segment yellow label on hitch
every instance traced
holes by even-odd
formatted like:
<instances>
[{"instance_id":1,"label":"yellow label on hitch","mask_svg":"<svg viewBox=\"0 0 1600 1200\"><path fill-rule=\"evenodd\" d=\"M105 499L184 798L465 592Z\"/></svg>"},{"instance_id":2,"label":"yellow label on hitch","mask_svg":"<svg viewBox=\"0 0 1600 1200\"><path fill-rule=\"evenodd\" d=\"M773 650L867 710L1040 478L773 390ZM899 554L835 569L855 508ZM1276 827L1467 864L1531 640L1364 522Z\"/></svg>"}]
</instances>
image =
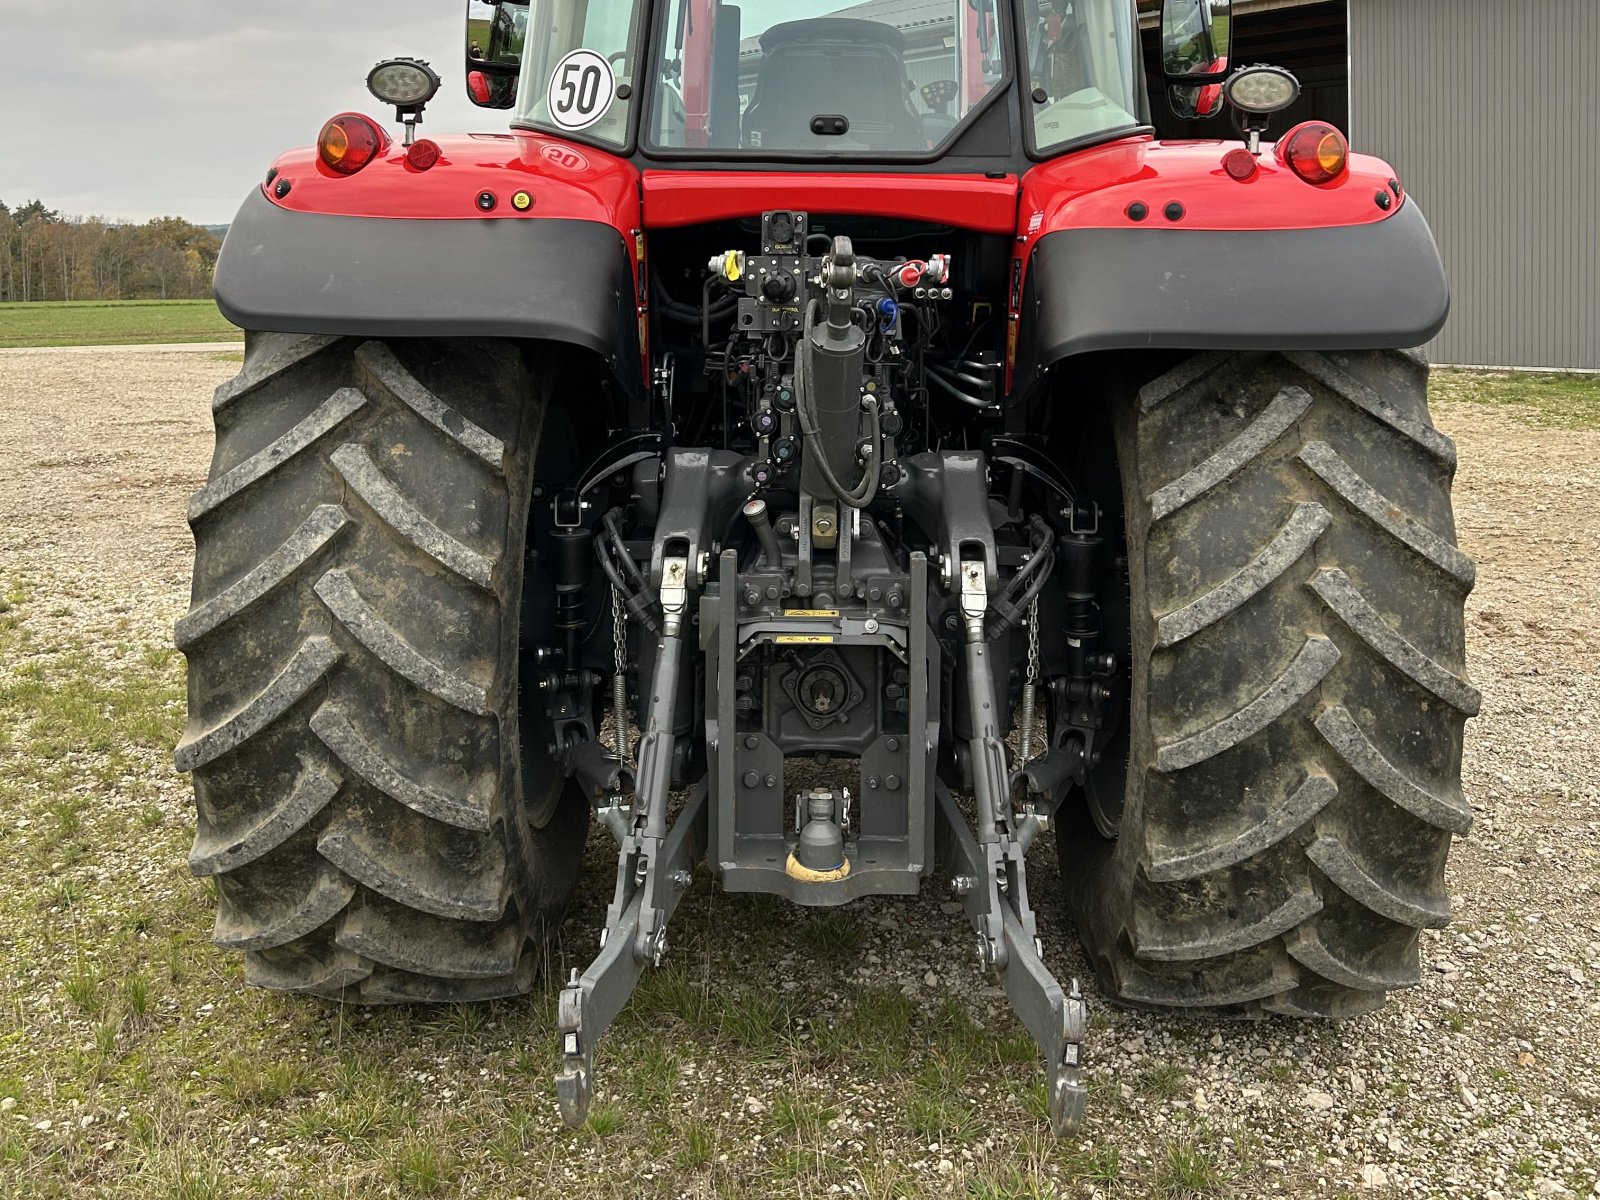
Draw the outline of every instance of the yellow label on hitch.
<instances>
[{"instance_id":1,"label":"yellow label on hitch","mask_svg":"<svg viewBox=\"0 0 1600 1200\"><path fill-rule=\"evenodd\" d=\"M784 611L784 617L806 618L836 618L840 615L839 610L826 609L820 610L807 610L796 609Z\"/></svg>"},{"instance_id":2,"label":"yellow label on hitch","mask_svg":"<svg viewBox=\"0 0 1600 1200\"><path fill-rule=\"evenodd\" d=\"M829 634L791 634L787 635L778 635L775 639L775 643L781 645L811 645L830 644L835 641L834 636Z\"/></svg>"}]
</instances>

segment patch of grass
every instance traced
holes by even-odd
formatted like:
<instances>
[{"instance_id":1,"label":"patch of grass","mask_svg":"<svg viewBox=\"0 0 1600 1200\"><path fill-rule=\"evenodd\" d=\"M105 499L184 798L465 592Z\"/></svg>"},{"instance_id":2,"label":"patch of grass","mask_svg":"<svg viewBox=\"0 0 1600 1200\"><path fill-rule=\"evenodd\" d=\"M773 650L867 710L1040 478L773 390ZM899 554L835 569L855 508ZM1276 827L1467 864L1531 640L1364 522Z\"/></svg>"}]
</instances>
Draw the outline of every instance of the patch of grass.
<instances>
[{"instance_id":1,"label":"patch of grass","mask_svg":"<svg viewBox=\"0 0 1600 1200\"><path fill-rule=\"evenodd\" d=\"M976 1122L976 1109L948 1096L920 1091L907 1099L905 1110L906 1125L921 1139L940 1142L965 1142L974 1134Z\"/></svg>"},{"instance_id":2,"label":"patch of grass","mask_svg":"<svg viewBox=\"0 0 1600 1200\"><path fill-rule=\"evenodd\" d=\"M118 1042L122 1032L125 1018L119 1015L101 1021L95 1028L94 1045L95 1049L102 1059L108 1059L116 1053Z\"/></svg>"},{"instance_id":3,"label":"patch of grass","mask_svg":"<svg viewBox=\"0 0 1600 1200\"><path fill-rule=\"evenodd\" d=\"M213 300L141 301L89 301L10 303L0 304L0 348L230 341L242 337L239 330L224 319Z\"/></svg>"},{"instance_id":4,"label":"patch of grass","mask_svg":"<svg viewBox=\"0 0 1600 1200\"><path fill-rule=\"evenodd\" d=\"M784 1000L771 992L752 989L739 989L720 996L719 1027L723 1035L749 1050L758 1052L775 1050L790 1021L790 1011Z\"/></svg>"},{"instance_id":5,"label":"patch of grass","mask_svg":"<svg viewBox=\"0 0 1600 1200\"><path fill-rule=\"evenodd\" d=\"M862 994L848 1021L859 1045L874 1040L899 1039L908 1032L913 1011L910 1000L898 991L887 989L874 989Z\"/></svg>"},{"instance_id":6,"label":"patch of grass","mask_svg":"<svg viewBox=\"0 0 1600 1200\"><path fill-rule=\"evenodd\" d=\"M245 1110L271 1107L282 1103L303 1087L305 1082L304 1072L297 1063L281 1061L262 1063L250 1056L235 1053L222 1058L215 1071L217 1091L233 1106Z\"/></svg>"},{"instance_id":7,"label":"patch of grass","mask_svg":"<svg viewBox=\"0 0 1600 1200\"><path fill-rule=\"evenodd\" d=\"M12 1124L0 1125L0 1166L15 1166L22 1163L27 1155L27 1143L21 1132Z\"/></svg>"},{"instance_id":8,"label":"patch of grass","mask_svg":"<svg viewBox=\"0 0 1600 1200\"><path fill-rule=\"evenodd\" d=\"M480 1032L489 1019L490 1011L486 1005L454 1004L442 1008L438 1015L422 1023L421 1029L436 1036L452 1038L472 1038Z\"/></svg>"},{"instance_id":9,"label":"patch of grass","mask_svg":"<svg viewBox=\"0 0 1600 1200\"><path fill-rule=\"evenodd\" d=\"M1531 1156L1522 1156L1513 1163L1512 1168L1513 1173L1524 1179L1531 1180L1538 1174L1538 1164Z\"/></svg>"},{"instance_id":10,"label":"patch of grass","mask_svg":"<svg viewBox=\"0 0 1600 1200\"><path fill-rule=\"evenodd\" d=\"M102 977L98 969L90 964L80 962L66 980L64 986L68 998L84 1013L92 1016L100 1012L102 1007L102 997L100 991Z\"/></svg>"},{"instance_id":11,"label":"patch of grass","mask_svg":"<svg viewBox=\"0 0 1600 1200\"><path fill-rule=\"evenodd\" d=\"M836 1109L817 1100L785 1094L777 1097L772 1106L772 1124L782 1133L806 1143L816 1142L821 1139L827 1126L838 1114Z\"/></svg>"},{"instance_id":12,"label":"patch of grass","mask_svg":"<svg viewBox=\"0 0 1600 1200\"><path fill-rule=\"evenodd\" d=\"M1437 401L1473 403L1503 408L1510 415L1535 427L1570 429L1600 429L1600 376L1551 373L1476 371L1440 369L1432 374L1430 396Z\"/></svg>"},{"instance_id":13,"label":"patch of grass","mask_svg":"<svg viewBox=\"0 0 1600 1200\"><path fill-rule=\"evenodd\" d=\"M1059 1195L1054 1185L1014 1166L986 1172L968 1181L966 1195L972 1200L1038 1200Z\"/></svg>"},{"instance_id":14,"label":"patch of grass","mask_svg":"<svg viewBox=\"0 0 1600 1200\"><path fill-rule=\"evenodd\" d=\"M628 1078L630 1101L636 1100L651 1110L658 1110L674 1099L679 1077L680 1058L672 1046L661 1041L651 1040L632 1053Z\"/></svg>"},{"instance_id":15,"label":"patch of grass","mask_svg":"<svg viewBox=\"0 0 1600 1200\"><path fill-rule=\"evenodd\" d=\"M592 1107L583 1129L597 1138L605 1138L616 1132L623 1124L621 1110L615 1106L607 1104L597 1104Z\"/></svg>"},{"instance_id":16,"label":"patch of grass","mask_svg":"<svg viewBox=\"0 0 1600 1200\"><path fill-rule=\"evenodd\" d=\"M1171 1200L1186 1200L1215 1192L1224 1182L1223 1174L1210 1153L1196 1141L1191 1139L1181 1139L1170 1144L1165 1155L1156 1165L1155 1178L1156 1193Z\"/></svg>"},{"instance_id":17,"label":"patch of grass","mask_svg":"<svg viewBox=\"0 0 1600 1200\"><path fill-rule=\"evenodd\" d=\"M1186 1094L1188 1090L1188 1076L1184 1071L1170 1064L1154 1064L1144 1070L1141 1077L1142 1088L1155 1098L1166 1100L1174 1100Z\"/></svg>"},{"instance_id":18,"label":"patch of grass","mask_svg":"<svg viewBox=\"0 0 1600 1200\"><path fill-rule=\"evenodd\" d=\"M1006 1035L996 1040L994 1044L995 1055L1000 1063L1010 1065L1031 1063L1038 1059L1039 1051L1031 1035L1023 1032Z\"/></svg>"},{"instance_id":19,"label":"patch of grass","mask_svg":"<svg viewBox=\"0 0 1600 1200\"><path fill-rule=\"evenodd\" d=\"M387 1175L404 1195L430 1195L439 1193L452 1184L456 1175L456 1163L452 1153L435 1138L415 1134L405 1138L388 1153L387 1158Z\"/></svg>"},{"instance_id":20,"label":"patch of grass","mask_svg":"<svg viewBox=\"0 0 1600 1200\"><path fill-rule=\"evenodd\" d=\"M841 908L814 910L808 913L795 929L796 938L815 960L827 963L837 963L853 955L862 943L863 931L855 912Z\"/></svg>"},{"instance_id":21,"label":"patch of grass","mask_svg":"<svg viewBox=\"0 0 1600 1200\"><path fill-rule=\"evenodd\" d=\"M393 1096L369 1089L345 1090L319 1092L312 1102L295 1108L288 1123L300 1139L309 1142L355 1145L384 1142L404 1127L403 1113ZM261 1091L245 1091L248 1099L264 1099L284 1083L278 1080L264 1081ZM256 1106L272 1108L272 1101Z\"/></svg>"},{"instance_id":22,"label":"patch of grass","mask_svg":"<svg viewBox=\"0 0 1600 1200\"><path fill-rule=\"evenodd\" d=\"M680 1166L693 1170L702 1167L711 1162L716 1151L717 1141L714 1132L705 1124L697 1120L691 1120L680 1127L677 1141L676 1158Z\"/></svg>"},{"instance_id":23,"label":"patch of grass","mask_svg":"<svg viewBox=\"0 0 1600 1200\"><path fill-rule=\"evenodd\" d=\"M200 1161L186 1155L176 1155L169 1159L170 1165L164 1194L175 1200L219 1200L232 1194L237 1181L230 1181L220 1163ZM162 1166L168 1165L159 1155L155 1161Z\"/></svg>"},{"instance_id":24,"label":"patch of grass","mask_svg":"<svg viewBox=\"0 0 1600 1200\"><path fill-rule=\"evenodd\" d=\"M716 1025L706 985L700 980L692 979L682 961L672 960L659 969L647 969L641 978L627 1011L628 1016L647 1026L657 1026L659 1018L667 1016L675 1017L696 1029L707 1029Z\"/></svg>"},{"instance_id":25,"label":"patch of grass","mask_svg":"<svg viewBox=\"0 0 1600 1200\"><path fill-rule=\"evenodd\" d=\"M31 587L18 577L5 580L3 591L0 591L0 645L6 644L23 620L23 609L31 595ZM5 743L0 740L0 749L4 749ZM0 739L5 735L0 731Z\"/></svg>"},{"instance_id":26,"label":"patch of grass","mask_svg":"<svg viewBox=\"0 0 1600 1200\"><path fill-rule=\"evenodd\" d=\"M1121 1156L1117 1147L1104 1143L1097 1143L1092 1145L1068 1151L1065 1157L1073 1178L1104 1188L1117 1184L1122 1178Z\"/></svg>"},{"instance_id":27,"label":"patch of grass","mask_svg":"<svg viewBox=\"0 0 1600 1200\"><path fill-rule=\"evenodd\" d=\"M993 1046L993 1034L979 1027L965 1007L955 997L947 995L943 998L931 1024L930 1040L939 1046L942 1053L948 1056L972 1059L988 1056Z\"/></svg>"},{"instance_id":28,"label":"patch of grass","mask_svg":"<svg viewBox=\"0 0 1600 1200\"><path fill-rule=\"evenodd\" d=\"M14 717L25 726L21 733L39 769L49 769L67 754L100 753L112 756L99 773L109 774L120 766L116 753L127 749L130 743L165 749L175 743L183 724L181 671L172 659L157 669L111 669L80 651L70 651L36 662L0 681L0 714Z\"/></svg>"},{"instance_id":29,"label":"patch of grass","mask_svg":"<svg viewBox=\"0 0 1600 1200\"><path fill-rule=\"evenodd\" d=\"M941 1095L948 1095L966 1087L972 1070L973 1060L959 1048L940 1043L934 1043L927 1059L916 1074L916 1081L926 1091Z\"/></svg>"},{"instance_id":30,"label":"patch of grass","mask_svg":"<svg viewBox=\"0 0 1600 1200\"><path fill-rule=\"evenodd\" d=\"M54 909L64 912L72 908L83 894L83 889L77 881L68 879L59 882L43 897L43 907Z\"/></svg>"}]
</instances>

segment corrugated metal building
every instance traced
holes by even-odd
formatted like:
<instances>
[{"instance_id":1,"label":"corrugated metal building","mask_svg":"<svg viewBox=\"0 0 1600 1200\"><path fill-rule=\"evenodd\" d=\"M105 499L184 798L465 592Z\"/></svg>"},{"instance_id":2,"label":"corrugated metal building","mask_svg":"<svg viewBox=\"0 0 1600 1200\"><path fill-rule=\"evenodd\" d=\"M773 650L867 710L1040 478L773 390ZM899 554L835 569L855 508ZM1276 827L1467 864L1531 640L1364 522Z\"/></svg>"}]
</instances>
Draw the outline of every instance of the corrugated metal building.
<instances>
[{"instance_id":1,"label":"corrugated metal building","mask_svg":"<svg viewBox=\"0 0 1600 1200\"><path fill-rule=\"evenodd\" d=\"M1600 161L1591 132L1600 59L1600 0L1237 0L1235 62L1269 61L1290 68L1307 84L1307 93L1273 130L1315 116L1349 131L1354 148L1390 160L1428 217L1441 247L1453 294L1452 319L1427 352L1438 363L1600 370ZM1144 36L1158 130L1166 136L1228 136L1226 118L1197 125L1171 120L1161 93L1152 13Z\"/></svg>"},{"instance_id":2,"label":"corrugated metal building","mask_svg":"<svg viewBox=\"0 0 1600 1200\"><path fill-rule=\"evenodd\" d=\"M1452 319L1429 351L1438 362L1600 369L1600 160L1592 133L1600 59L1600 0L1351 0L1352 134L1355 144L1394 161L1434 226L1453 288Z\"/></svg>"}]
</instances>

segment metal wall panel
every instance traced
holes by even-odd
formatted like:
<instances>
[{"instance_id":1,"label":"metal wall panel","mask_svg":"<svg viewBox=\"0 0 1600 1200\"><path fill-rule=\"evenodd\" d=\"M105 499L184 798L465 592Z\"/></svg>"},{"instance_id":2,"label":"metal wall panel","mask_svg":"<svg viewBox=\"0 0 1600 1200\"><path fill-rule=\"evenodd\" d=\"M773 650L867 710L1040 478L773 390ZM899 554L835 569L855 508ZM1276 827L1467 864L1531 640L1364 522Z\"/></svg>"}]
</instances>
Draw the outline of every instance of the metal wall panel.
<instances>
[{"instance_id":1,"label":"metal wall panel","mask_svg":"<svg viewBox=\"0 0 1600 1200\"><path fill-rule=\"evenodd\" d=\"M1600 369L1600 157L1592 138L1600 44L1600 0L1351 0L1351 130L1354 147L1388 159L1427 214L1441 248L1454 295L1451 321L1427 351L1438 363Z\"/></svg>"}]
</instances>

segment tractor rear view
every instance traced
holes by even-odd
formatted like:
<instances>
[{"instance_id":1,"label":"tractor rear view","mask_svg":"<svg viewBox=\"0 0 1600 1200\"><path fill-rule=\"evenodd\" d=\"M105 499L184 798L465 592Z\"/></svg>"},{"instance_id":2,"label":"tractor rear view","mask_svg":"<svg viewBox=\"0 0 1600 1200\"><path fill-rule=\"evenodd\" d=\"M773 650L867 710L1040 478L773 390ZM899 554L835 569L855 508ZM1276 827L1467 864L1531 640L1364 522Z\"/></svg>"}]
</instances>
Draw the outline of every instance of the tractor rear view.
<instances>
[{"instance_id":1,"label":"tractor rear view","mask_svg":"<svg viewBox=\"0 0 1600 1200\"><path fill-rule=\"evenodd\" d=\"M1168 0L1161 19L1169 98L1185 117L1232 115L1236 142L1153 140L1132 0L877 0L800 20L780 0L561 0L470 4L466 84L475 103L511 110L511 133L423 139L417 128L440 80L425 62L388 59L368 79L405 132L350 112L277 161L234 222L217 271L218 303L248 334L243 371L216 394L216 461L189 509L197 546L192 608L176 631L190 664L190 724L175 758L194 778L199 830L189 863L218 887L217 942L244 953L248 982L352 1003L458 1001L524 994L565 915L590 831L617 843L615 889L596 958L562 982L557 1098L568 1122L582 1122L593 1094L596 1045L643 975L668 956L672 912L703 862L718 887L822 907L944 887L964 904L976 952L1041 1048L1057 1131L1083 1122L1087 989L1058 981L1042 958L1037 922L1071 918L1109 1002L1335 1018L1361 1015L1418 978L1418 930L1446 923L1445 853L1472 818L1459 784L1463 724L1478 702L1464 675L1462 608L1474 568L1456 547L1449 497L1455 449L1429 420L1421 345L1442 327L1449 299L1430 231L1393 171L1315 121L1265 138L1299 88L1287 71L1231 63L1229 0ZM1029 847L1053 837L1071 913L1036 913L1028 898Z\"/></svg>"}]
</instances>

